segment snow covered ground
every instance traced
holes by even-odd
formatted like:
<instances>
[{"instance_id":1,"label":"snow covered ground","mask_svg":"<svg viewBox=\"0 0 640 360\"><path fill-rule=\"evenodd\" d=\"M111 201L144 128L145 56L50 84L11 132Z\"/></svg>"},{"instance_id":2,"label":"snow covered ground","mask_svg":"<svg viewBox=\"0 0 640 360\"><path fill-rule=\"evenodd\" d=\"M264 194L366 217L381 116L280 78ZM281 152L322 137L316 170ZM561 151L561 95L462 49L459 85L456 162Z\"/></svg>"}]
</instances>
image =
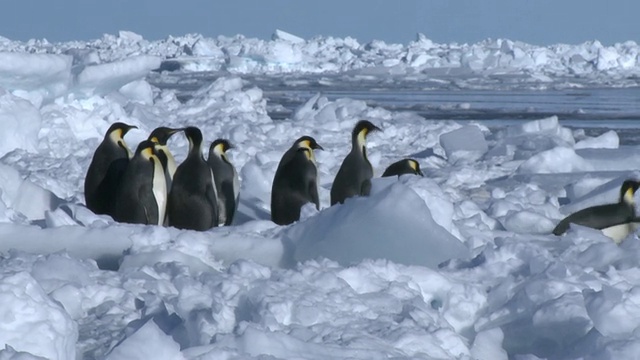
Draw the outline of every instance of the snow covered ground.
<instances>
[{"instance_id":1,"label":"snow covered ground","mask_svg":"<svg viewBox=\"0 0 640 360\"><path fill-rule=\"evenodd\" d=\"M422 35L411 44L359 43L354 39L319 38L304 40L278 30L271 41L235 37L210 39L195 35L150 42L128 31L94 41L51 44L45 41L15 42L0 37L0 301L0 343L7 344L0 359L404 359L633 359L640 350L640 245L635 234L618 246L596 230L576 226L561 238L549 234L557 222L569 213L588 206L616 201L623 179L640 177L640 143L622 140L629 129L603 130L595 138L575 121L570 129L554 115L513 122L500 115L510 104L476 115L483 98L460 100L459 90L521 91L520 104L567 89L581 89L582 93L623 94L625 107L614 115L583 102L573 110L580 114L596 114L602 129L613 125L605 120L640 121L640 46L630 42L607 47L597 43L542 47L506 40L490 40L477 44L435 44ZM204 232L114 223L110 217L94 215L83 206L83 180L92 155L109 125L119 120L139 127L124 138L132 149L157 126L199 126L208 142L223 136L236 146L229 154L241 177L241 204L233 225ZM326 150L317 152L321 211L306 207L302 221L285 227L269 222L270 186L280 157L300 135L312 135ZM350 131L358 119L368 119L384 130L369 137L368 154L378 177L390 163L409 156L419 160L426 177L376 178L371 197L348 200L344 205L329 207L329 187L350 145ZM440 105L438 121L410 108L423 105L402 95L407 88L420 95L434 90L451 104ZM396 93L403 106L375 106L376 86ZM188 143L180 134L168 142L178 162L185 159ZM283 92L311 84L317 93ZM486 126L494 113L502 126ZM349 89L357 89L358 97L348 98ZM568 100L561 109L573 108Z\"/></svg>"}]
</instances>

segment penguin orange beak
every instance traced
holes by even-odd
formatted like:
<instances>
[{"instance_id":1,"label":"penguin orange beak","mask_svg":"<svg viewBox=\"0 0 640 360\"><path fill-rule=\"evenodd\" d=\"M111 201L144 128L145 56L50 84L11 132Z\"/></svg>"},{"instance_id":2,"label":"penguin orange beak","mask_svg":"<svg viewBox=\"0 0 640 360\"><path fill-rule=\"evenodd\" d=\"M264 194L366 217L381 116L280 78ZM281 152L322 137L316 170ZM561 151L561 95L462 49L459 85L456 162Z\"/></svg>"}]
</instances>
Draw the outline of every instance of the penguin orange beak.
<instances>
[{"instance_id":1,"label":"penguin orange beak","mask_svg":"<svg viewBox=\"0 0 640 360\"><path fill-rule=\"evenodd\" d=\"M315 150L324 150L324 148L320 145L316 143L311 147Z\"/></svg>"}]
</instances>

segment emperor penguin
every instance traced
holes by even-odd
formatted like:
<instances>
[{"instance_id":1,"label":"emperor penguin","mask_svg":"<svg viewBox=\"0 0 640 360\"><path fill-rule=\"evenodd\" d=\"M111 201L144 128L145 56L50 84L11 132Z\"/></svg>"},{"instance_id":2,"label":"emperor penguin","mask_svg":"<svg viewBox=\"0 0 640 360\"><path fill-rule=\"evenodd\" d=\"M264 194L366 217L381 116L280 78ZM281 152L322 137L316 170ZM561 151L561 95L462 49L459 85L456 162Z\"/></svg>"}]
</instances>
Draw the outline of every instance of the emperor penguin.
<instances>
[{"instance_id":1,"label":"emperor penguin","mask_svg":"<svg viewBox=\"0 0 640 360\"><path fill-rule=\"evenodd\" d=\"M184 130L179 128L158 127L152 131L147 140L151 141L155 143L155 151L162 164L164 171L168 189L170 189L172 180L177 167L175 160L167 145L167 142L170 137L177 132Z\"/></svg>"},{"instance_id":2,"label":"emperor penguin","mask_svg":"<svg viewBox=\"0 0 640 360\"><path fill-rule=\"evenodd\" d=\"M352 134L352 148L350 152L343 161L335 178L330 192L331 198L331 205L338 203L343 203L347 198L355 196L369 196L371 188L371 179L373 176L373 168L367 157L366 144L366 138L369 133L375 131L381 131L381 129L370 122L366 120L360 120L353 129Z\"/></svg>"},{"instance_id":3,"label":"emperor penguin","mask_svg":"<svg viewBox=\"0 0 640 360\"><path fill-rule=\"evenodd\" d=\"M110 126L105 135L103 140L94 153L84 181L84 191L87 208L97 214L105 214L113 216L115 208L115 195L123 174L127 166L132 155L130 150L123 139L127 132L137 127L120 122L116 122Z\"/></svg>"},{"instance_id":4,"label":"emperor penguin","mask_svg":"<svg viewBox=\"0 0 640 360\"><path fill-rule=\"evenodd\" d=\"M619 243L623 240L640 225L640 219L636 218L634 195L640 185L640 183L634 180L627 180L623 182L620 191L619 202L614 204L599 205L583 209L566 217L557 225L553 231L553 235L560 235L564 233L569 229L569 225L572 223L601 230L607 236L613 239L615 243Z\"/></svg>"},{"instance_id":5,"label":"emperor penguin","mask_svg":"<svg viewBox=\"0 0 640 360\"><path fill-rule=\"evenodd\" d=\"M217 139L210 145L208 159L207 161L213 172L217 194L218 210L218 224L227 226L231 224L238 204L239 192L239 181L237 172L225 152L233 148L232 144L226 139Z\"/></svg>"},{"instance_id":6,"label":"emperor penguin","mask_svg":"<svg viewBox=\"0 0 640 360\"><path fill-rule=\"evenodd\" d=\"M120 222L154 225L162 225L165 216L167 197L167 188L162 164L155 151L156 142L145 140L138 145L135 155L129 163L123 175L121 184L117 192L114 219Z\"/></svg>"},{"instance_id":7,"label":"emperor penguin","mask_svg":"<svg viewBox=\"0 0 640 360\"><path fill-rule=\"evenodd\" d=\"M422 176L424 176L421 170L418 162L414 159L407 158L398 161L392 164L387 167L381 177L399 176L405 174L412 174Z\"/></svg>"},{"instance_id":8,"label":"emperor penguin","mask_svg":"<svg viewBox=\"0 0 640 360\"><path fill-rule=\"evenodd\" d=\"M303 136L295 141L282 157L278 165L273 181L271 199L271 220L278 225L287 225L299 220L302 206L309 202L314 203L319 211L319 199L317 187L317 167L313 150L324 150L313 137Z\"/></svg>"},{"instance_id":9,"label":"emperor penguin","mask_svg":"<svg viewBox=\"0 0 640 360\"><path fill-rule=\"evenodd\" d=\"M189 152L186 159L177 167L169 194L168 205L168 213L169 225L182 229L188 229L202 231L208 230L218 225L217 197L214 176L210 166L204 159L201 150L203 138L201 131L195 127L186 127L184 132L189 142Z\"/></svg>"}]
</instances>

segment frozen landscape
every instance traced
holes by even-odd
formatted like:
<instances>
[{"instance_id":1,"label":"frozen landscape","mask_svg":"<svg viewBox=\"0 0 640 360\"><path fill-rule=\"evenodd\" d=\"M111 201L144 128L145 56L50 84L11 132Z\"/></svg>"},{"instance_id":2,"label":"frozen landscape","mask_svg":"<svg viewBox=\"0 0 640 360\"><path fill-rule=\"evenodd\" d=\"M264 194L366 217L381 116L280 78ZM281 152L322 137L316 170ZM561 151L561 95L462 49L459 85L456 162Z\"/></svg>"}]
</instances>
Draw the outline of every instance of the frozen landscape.
<instances>
[{"instance_id":1,"label":"frozen landscape","mask_svg":"<svg viewBox=\"0 0 640 360\"><path fill-rule=\"evenodd\" d=\"M305 39L277 30L269 41L240 36L209 38L193 34L153 42L126 31L89 42L50 43L43 40L19 42L0 37L0 304L0 359L481 359L632 359L640 352L640 245L634 233L618 246L598 230L575 225L562 237L550 233L562 218L585 207L618 201L620 184L627 178L640 178L640 45L630 41L606 47L598 42L543 47L501 39L472 44L437 44L421 34L410 44L360 43L355 39L323 37ZM228 153L241 178L240 205L233 224L203 232L117 223L107 216L94 214L84 206L83 181L94 151L110 125L118 120L138 127L124 137L131 150L157 126L197 126L203 131L206 146L217 138L227 138L236 146ZM325 150L317 152L320 210L304 206L301 221L284 227L270 222L270 193L274 174L281 156L301 135L312 135ZM330 207L329 193L334 176L350 147L350 131L359 119L368 119L383 130L368 136L368 156L374 168L373 195ZM418 159L425 177L379 178L388 165L407 156ZM179 133L167 143L179 163L186 157L189 142Z\"/></svg>"}]
</instances>

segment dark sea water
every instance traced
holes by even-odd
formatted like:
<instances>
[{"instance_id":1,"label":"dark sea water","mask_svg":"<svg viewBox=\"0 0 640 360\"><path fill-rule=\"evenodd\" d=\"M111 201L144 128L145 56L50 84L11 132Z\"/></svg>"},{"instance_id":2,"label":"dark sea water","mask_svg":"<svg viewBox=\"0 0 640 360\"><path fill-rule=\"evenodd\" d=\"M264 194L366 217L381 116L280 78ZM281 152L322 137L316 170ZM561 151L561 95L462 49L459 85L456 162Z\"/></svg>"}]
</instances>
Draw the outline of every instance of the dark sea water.
<instances>
[{"instance_id":1,"label":"dark sea water","mask_svg":"<svg viewBox=\"0 0 640 360\"><path fill-rule=\"evenodd\" d=\"M262 89L267 100L269 115L275 120L288 119L295 109L320 92L330 100L349 98L365 101L369 106L378 106L394 111L412 111L429 120L453 120L462 122L477 121L492 129L498 129L509 125L556 115L562 125L575 129L584 129L587 135L595 136L612 129L617 131L622 145L640 145L640 86L615 87L610 84L600 86L592 81L588 83L577 82L573 79L561 79L551 82L534 82L515 76L473 78L445 77L415 79L344 74L340 75L291 75L277 76L239 75L249 83ZM152 84L161 88L175 89L179 99L188 100L193 91L214 81L221 76L230 76L223 73L206 72L202 73L166 73L154 75L149 79Z\"/></svg>"}]
</instances>

